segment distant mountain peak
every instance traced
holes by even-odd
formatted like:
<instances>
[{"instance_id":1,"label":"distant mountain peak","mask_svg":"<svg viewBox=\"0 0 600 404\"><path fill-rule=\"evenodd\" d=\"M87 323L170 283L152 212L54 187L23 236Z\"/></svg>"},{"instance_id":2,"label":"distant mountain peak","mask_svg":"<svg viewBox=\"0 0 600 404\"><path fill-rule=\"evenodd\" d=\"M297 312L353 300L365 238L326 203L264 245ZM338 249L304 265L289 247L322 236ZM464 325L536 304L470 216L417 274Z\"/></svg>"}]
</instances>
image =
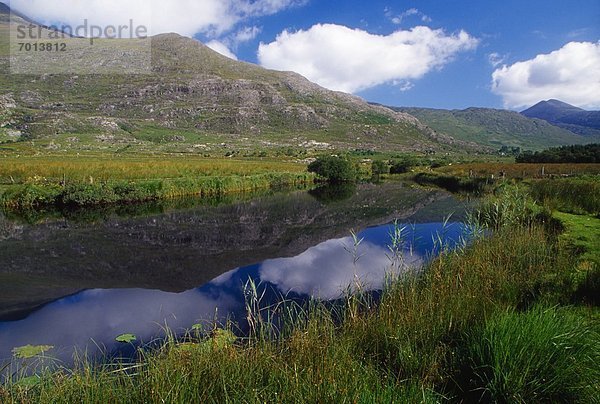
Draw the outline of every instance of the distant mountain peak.
<instances>
[{"instance_id":1,"label":"distant mountain peak","mask_svg":"<svg viewBox=\"0 0 600 404\"><path fill-rule=\"evenodd\" d=\"M587 136L596 136L600 135L600 111L587 111L583 109L555 99L540 102L528 109L521 112L525 117L541 119L579 134Z\"/></svg>"},{"instance_id":2,"label":"distant mountain peak","mask_svg":"<svg viewBox=\"0 0 600 404\"><path fill-rule=\"evenodd\" d=\"M529 109L538 108L558 108L564 111L572 112L579 111L584 111L584 109L577 107L559 100L555 99L550 99L545 101L541 101Z\"/></svg>"},{"instance_id":3,"label":"distant mountain peak","mask_svg":"<svg viewBox=\"0 0 600 404\"><path fill-rule=\"evenodd\" d=\"M585 110L556 99L549 99L551 100L542 101L527 109L520 113L531 118L537 118L546 120L550 122L554 122L560 120L560 118L566 115L581 112L585 112Z\"/></svg>"}]
</instances>

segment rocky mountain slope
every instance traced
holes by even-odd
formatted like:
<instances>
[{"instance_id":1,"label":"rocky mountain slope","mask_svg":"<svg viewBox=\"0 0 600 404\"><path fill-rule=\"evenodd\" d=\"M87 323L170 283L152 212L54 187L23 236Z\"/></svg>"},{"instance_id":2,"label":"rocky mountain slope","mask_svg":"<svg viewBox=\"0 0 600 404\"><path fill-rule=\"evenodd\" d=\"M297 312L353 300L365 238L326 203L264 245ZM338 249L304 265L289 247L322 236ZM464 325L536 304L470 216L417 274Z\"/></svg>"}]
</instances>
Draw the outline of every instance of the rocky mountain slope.
<instances>
[{"instance_id":1,"label":"rocky mountain slope","mask_svg":"<svg viewBox=\"0 0 600 404\"><path fill-rule=\"evenodd\" d=\"M9 65L9 45L5 41L0 47L2 70L0 77L0 142L15 141L34 141L36 145L58 150L115 149L126 147L202 152L226 149L250 149L275 147L328 148L335 147L404 150L442 149L462 144L449 136L438 134L408 114L369 104L357 97L324 89L295 73L266 70L258 66L229 59L217 53L195 40L174 34L153 36L151 43L151 71L147 74L131 74L118 68L126 59L141 57L137 39L97 40L96 53L106 48L123 55L123 60L106 58L100 60L102 65L115 67L113 74L47 74L23 75L7 74ZM93 70L77 44L77 38L66 38L69 56L59 55L47 63L79 63L78 68ZM24 21L18 16L9 17L6 6L0 9L0 31L5 34Z\"/></svg>"}]
</instances>

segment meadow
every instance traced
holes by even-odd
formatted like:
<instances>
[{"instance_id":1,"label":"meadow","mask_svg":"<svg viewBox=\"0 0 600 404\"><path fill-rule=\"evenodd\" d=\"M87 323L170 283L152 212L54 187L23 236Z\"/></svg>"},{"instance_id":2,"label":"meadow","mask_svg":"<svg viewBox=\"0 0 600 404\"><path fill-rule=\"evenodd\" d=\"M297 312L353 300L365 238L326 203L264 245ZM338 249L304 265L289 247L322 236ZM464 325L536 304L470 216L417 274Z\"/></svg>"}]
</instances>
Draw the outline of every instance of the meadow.
<instances>
[{"instance_id":1,"label":"meadow","mask_svg":"<svg viewBox=\"0 0 600 404\"><path fill-rule=\"evenodd\" d=\"M497 178L503 173L508 178L516 178L520 179L529 178L540 178L546 176L571 176L583 174L600 174L600 164L582 164L568 163L558 164L528 163L496 162L457 164L452 164L436 169L436 172L461 177L466 177L471 173L475 176L482 176L489 177L493 175Z\"/></svg>"},{"instance_id":2,"label":"meadow","mask_svg":"<svg viewBox=\"0 0 600 404\"><path fill-rule=\"evenodd\" d=\"M7 184L24 183L38 179L56 182L65 180L67 182L88 182L91 176L93 181L165 179L208 176L250 175L277 172L303 172L307 170L304 164L277 160L252 160L217 158L205 158L194 156L179 156L175 155L153 156L116 157L99 154L100 155L76 156L72 155L4 157L0 160L0 184Z\"/></svg>"},{"instance_id":3,"label":"meadow","mask_svg":"<svg viewBox=\"0 0 600 404\"><path fill-rule=\"evenodd\" d=\"M306 171L306 166L298 163L276 160L213 159L167 155L160 157L155 156L115 157L104 155L66 156L36 156L6 157L0 160L0 205L10 210L37 209L50 206L68 206L75 207L114 204L124 204L187 196L211 197L234 193L249 192L261 189L291 187L310 184L315 178Z\"/></svg>"},{"instance_id":4,"label":"meadow","mask_svg":"<svg viewBox=\"0 0 600 404\"><path fill-rule=\"evenodd\" d=\"M304 305L283 301L276 307L261 304L261 285L247 285L247 316L252 329L247 337L236 336L236 324L218 324L203 333L192 329L186 339L171 337L157 347L139 351L138 361L96 365L82 361L73 369L61 369L28 378L17 378L0 388L0 401L9 403L114 402L252 402L434 402L598 402L600 382L600 313L597 306L600 273L597 264L597 244L573 245L584 226L599 226L585 217L553 211L527 184L500 183L471 216L473 228L494 230L491 234L452 250L439 246L443 253L427 264L425 268L388 281L378 302L368 293L350 293L335 306L314 302ZM561 203L575 211L586 204L564 197ZM284 317L282 323L272 322L274 312ZM402 258L391 254L390 265Z\"/></svg>"}]
</instances>

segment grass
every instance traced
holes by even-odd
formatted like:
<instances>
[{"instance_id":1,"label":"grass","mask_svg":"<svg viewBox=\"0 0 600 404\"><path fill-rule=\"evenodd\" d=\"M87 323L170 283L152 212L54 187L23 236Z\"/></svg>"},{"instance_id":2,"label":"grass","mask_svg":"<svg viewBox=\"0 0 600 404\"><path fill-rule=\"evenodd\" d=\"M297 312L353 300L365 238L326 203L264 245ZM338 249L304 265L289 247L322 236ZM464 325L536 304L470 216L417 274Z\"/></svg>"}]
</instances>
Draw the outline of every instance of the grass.
<instances>
[{"instance_id":1,"label":"grass","mask_svg":"<svg viewBox=\"0 0 600 404\"><path fill-rule=\"evenodd\" d=\"M600 217L600 176L586 176L584 177L565 179L552 179L535 181L531 183L531 187L532 193L535 198L553 209L578 214L591 214Z\"/></svg>"},{"instance_id":2,"label":"grass","mask_svg":"<svg viewBox=\"0 0 600 404\"><path fill-rule=\"evenodd\" d=\"M572 251L583 260L591 260L600 265L600 219L583 215L575 215L561 212L557 212L553 215L560 220L566 228L567 231L561 236L561 241L574 250Z\"/></svg>"},{"instance_id":3,"label":"grass","mask_svg":"<svg viewBox=\"0 0 600 404\"><path fill-rule=\"evenodd\" d=\"M599 337L597 332L581 321L581 315L572 309L536 307L526 312L519 312L512 310L497 314L481 326L476 327L465 336L464 349L458 358L461 368L468 374L459 374L456 380L466 385L458 386L462 391L471 392L471 399L481 401L512 402L576 402L585 396L596 400L599 385L600 371L596 365L600 359L600 352L597 347ZM581 373L582 368L588 369L589 373Z\"/></svg>"},{"instance_id":4,"label":"grass","mask_svg":"<svg viewBox=\"0 0 600 404\"><path fill-rule=\"evenodd\" d=\"M155 157L111 158L107 156L67 157L45 157L6 158L0 161L0 205L10 210L37 209L52 206L87 206L131 203L194 195L205 197L213 197L233 193L249 192L261 189L295 186L312 183L313 177L303 165L279 161L259 161L166 157L160 159Z\"/></svg>"},{"instance_id":5,"label":"grass","mask_svg":"<svg viewBox=\"0 0 600 404\"><path fill-rule=\"evenodd\" d=\"M488 162L484 163L470 163L466 164L450 165L435 170L440 173L460 177L467 177L471 171L474 176L480 176L489 177L493 174L497 179L503 172L507 178L514 179L537 178L542 177L542 171L545 176L571 176L585 174L600 174L600 164L517 164L509 162Z\"/></svg>"},{"instance_id":6,"label":"grass","mask_svg":"<svg viewBox=\"0 0 600 404\"><path fill-rule=\"evenodd\" d=\"M596 402L599 382L600 311L580 296L577 277L572 276L579 262L555 233L554 228L539 220L535 209L524 211L514 204L515 212L509 215L525 220L501 221L491 237L479 239L454 251L447 250L420 272L389 280L377 304L369 294L350 294L335 307L314 302L302 307L286 301L275 307L261 307L259 287L251 287L248 296L248 317L254 326L248 338L235 338L235 324L211 330L207 338L193 332L184 340L171 337L159 347L141 352L136 363L98 366L84 362L74 369L43 374L30 383L11 382L0 388L0 401L48 403L73 402L284 402L438 402L442 401L497 402ZM505 203L525 189L501 191L487 203ZM519 195L526 205L536 204L529 195ZM274 311L284 318L282 323L272 322ZM590 293L599 293L597 285Z\"/></svg>"},{"instance_id":7,"label":"grass","mask_svg":"<svg viewBox=\"0 0 600 404\"><path fill-rule=\"evenodd\" d=\"M79 156L69 155L36 157L32 156L14 157L3 157L0 161L0 184L20 184L38 180L75 182L88 182L91 177L97 182L116 180L132 180L165 179L218 176L222 177L234 175L242 176L278 172L306 172L305 164L294 163L278 160L252 160L192 157L188 156L182 157L173 155L155 156L113 156L109 154Z\"/></svg>"},{"instance_id":8,"label":"grass","mask_svg":"<svg viewBox=\"0 0 600 404\"><path fill-rule=\"evenodd\" d=\"M212 198L233 193L253 192L261 189L291 187L310 184L314 181L314 177L308 173L274 173L245 176L207 177L136 181L116 181L101 183L81 183L62 185L49 183L17 185L5 190L0 197L0 204L10 210L19 210L36 209L48 207L92 207L102 205L136 203L194 195L205 198Z\"/></svg>"}]
</instances>

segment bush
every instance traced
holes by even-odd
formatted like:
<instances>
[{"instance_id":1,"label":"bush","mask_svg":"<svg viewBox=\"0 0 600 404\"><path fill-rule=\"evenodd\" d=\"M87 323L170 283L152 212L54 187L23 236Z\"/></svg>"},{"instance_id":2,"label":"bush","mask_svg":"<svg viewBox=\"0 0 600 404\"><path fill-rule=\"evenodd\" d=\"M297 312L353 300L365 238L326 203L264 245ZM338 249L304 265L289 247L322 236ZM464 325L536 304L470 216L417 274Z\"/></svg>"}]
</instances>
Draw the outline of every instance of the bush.
<instances>
[{"instance_id":1,"label":"bush","mask_svg":"<svg viewBox=\"0 0 600 404\"><path fill-rule=\"evenodd\" d=\"M348 182L355 181L357 176L356 170L353 164L347 159L335 156L327 156L319 158L308 166L308 171L316 174L324 178L333 183Z\"/></svg>"},{"instance_id":2,"label":"bush","mask_svg":"<svg viewBox=\"0 0 600 404\"><path fill-rule=\"evenodd\" d=\"M396 159L392 160L391 165L390 172L393 174L400 174L404 173L409 172L411 168L422 164L418 159L413 156L404 156L397 160Z\"/></svg>"},{"instance_id":3,"label":"bush","mask_svg":"<svg viewBox=\"0 0 600 404\"><path fill-rule=\"evenodd\" d=\"M390 172L390 166L385 162L381 160L376 160L372 162L372 174L374 175L378 175L389 174Z\"/></svg>"}]
</instances>

